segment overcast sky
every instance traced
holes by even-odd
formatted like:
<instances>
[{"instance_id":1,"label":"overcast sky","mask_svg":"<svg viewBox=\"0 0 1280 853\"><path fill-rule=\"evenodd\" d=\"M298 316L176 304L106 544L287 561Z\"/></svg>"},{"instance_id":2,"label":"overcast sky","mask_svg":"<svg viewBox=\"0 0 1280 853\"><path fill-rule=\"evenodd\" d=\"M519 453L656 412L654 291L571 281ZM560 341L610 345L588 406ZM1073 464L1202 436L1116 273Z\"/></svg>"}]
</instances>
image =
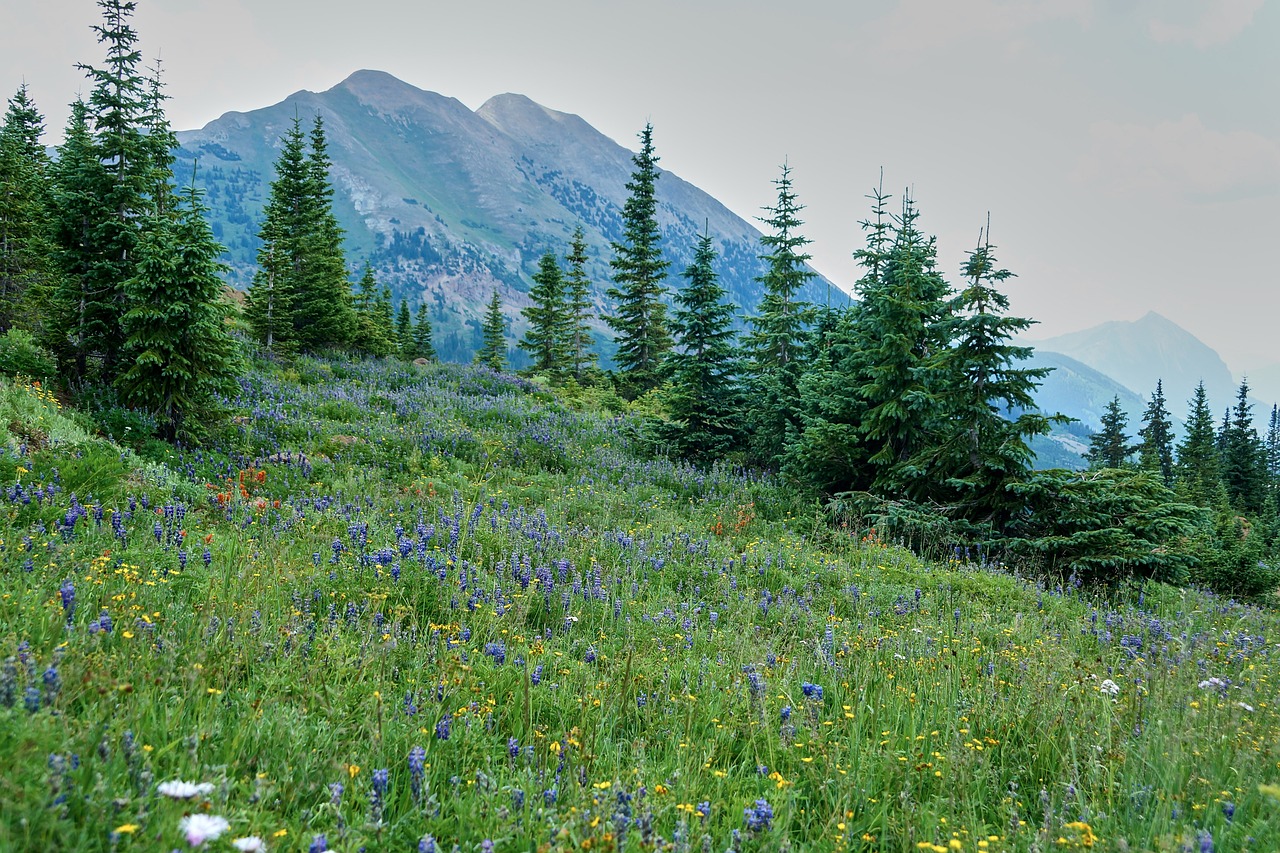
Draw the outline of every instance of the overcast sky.
<instances>
[{"instance_id":1,"label":"overcast sky","mask_svg":"<svg viewBox=\"0 0 1280 853\"><path fill-rule=\"evenodd\" d=\"M325 90L360 68L381 69L419 87L457 98L473 109L498 92L520 92L549 107L576 114L629 148L648 119L662 164L748 218L773 201L773 184L784 159L791 164L817 269L847 288L859 274L849 255L863 244L858 221L883 167L885 188L896 196L912 186L925 229L938 235L944 268L953 274L989 212L1001 262L1019 276L1008 287L1015 311L1041 321L1033 335L1043 337L1158 310L1218 350L1237 374L1280 362L1280 281L1275 254L1280 235L1280 0L793 0L786 4L761 0L476 0L443 3L436 0L140 0L134 21L145 57L163 59L175 128L194 129L230 110L246 111L276 103L298 89ZM47 118L51 142L60 138L69 100L89 89L75 62L102 63L103 51L90 27L101 19L94 0L0 0L0 85L6 98L24 79Z\"/></svg>"}]
</instances>

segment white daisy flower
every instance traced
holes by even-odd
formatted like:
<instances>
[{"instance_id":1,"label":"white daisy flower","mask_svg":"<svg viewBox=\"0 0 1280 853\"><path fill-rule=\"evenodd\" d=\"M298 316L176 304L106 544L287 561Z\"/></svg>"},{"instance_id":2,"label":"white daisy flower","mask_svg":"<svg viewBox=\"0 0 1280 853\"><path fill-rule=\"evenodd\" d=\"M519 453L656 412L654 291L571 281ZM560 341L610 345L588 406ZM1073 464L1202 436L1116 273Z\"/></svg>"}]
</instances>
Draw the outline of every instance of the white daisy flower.
<instances>
[{"instance_id":1,"label":"white daisy flower","mask_svg":"<svg viewBox=\"0 0 1280 853\"><path fill-rule=\"evenodd\" d=\"M268 849L264 839L258 836L246 836L248 837L237 838L232 841L232 846L243 853L263 853Z\"/></svg>"},{"instance_id":2,"label":"white daisy flower","mask_svg":"<svg viewBox=\"0 0 1280 853\"><path fill-rule=\"evenodd\" d=\"M199 813L182 817L179 825L181 830L185 833L188 843L193 847L202 846L205 842L218 839L229 827L229 823L224 817Z\"/></svg>"}]
</instances>

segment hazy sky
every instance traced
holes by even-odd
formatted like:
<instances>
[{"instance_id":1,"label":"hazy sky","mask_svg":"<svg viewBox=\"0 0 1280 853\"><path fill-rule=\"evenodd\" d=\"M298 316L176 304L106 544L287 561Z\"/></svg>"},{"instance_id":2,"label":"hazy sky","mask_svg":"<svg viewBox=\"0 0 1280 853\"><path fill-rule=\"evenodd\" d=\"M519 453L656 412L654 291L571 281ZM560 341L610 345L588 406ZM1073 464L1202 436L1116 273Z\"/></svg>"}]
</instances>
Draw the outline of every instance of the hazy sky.
<instances>
[{"instance_id":1,"label":"hazy sky","mask_svg":"<svg viewBox=\"0 0 1280 853\"><path fill-rule=\"evenodd\" d=\"M325 90L359 68L374 68L476 107L493 94L516 91L552 108L574 113L629 148L646 120L652 120L660 163L750 218L772 200L780 164L790 162L817 269L847 288L859 276L849 254L861 245L867 193L880 178L895 196L912 186L924 229L937 234L945 269L953 274L990 211L1000 261L1019 276L1008 287L1016 312L1038 319L1037 338L1158 310L1215 347L1237 373L1280 362L1280 276L1274 256L1280 236L1280 0L794 0L785 4L760 0L478 0L446 2L431 0L141 0L134 21L146 57L163 59L175 128L194 129L230 110L246 111L271 104L300 89ZM90 28L101 19L94 0L0 0L0 88L6 98L24 79L47 118L51 139L59 139L70 99L89 89L74 62L101 63L103 52Z\"/></svg>"}]
</instances>

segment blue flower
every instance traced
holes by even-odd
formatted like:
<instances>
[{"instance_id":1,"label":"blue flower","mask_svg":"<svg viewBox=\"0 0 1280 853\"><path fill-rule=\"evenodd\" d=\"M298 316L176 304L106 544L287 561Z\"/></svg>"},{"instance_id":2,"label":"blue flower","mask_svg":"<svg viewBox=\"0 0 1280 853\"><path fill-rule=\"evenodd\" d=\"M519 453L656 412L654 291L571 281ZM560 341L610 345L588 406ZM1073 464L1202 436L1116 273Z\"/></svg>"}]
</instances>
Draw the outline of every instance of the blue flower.
<instances>
[{"instance_id":1,"label":"blue flower","mask_svg":"<svg viewBox=\"0 0 1280 853\"><path fill-rule=\"evenodd\" d=\"M771 828L773 816L773 811L768 801L762 798L757 800L753 806L744 809L744 819L748 830L754 832L765 831Z\"/></svg>"},{"instance_id":2,"label":"blue flower","mask_svg":"<svg viewBox=\"0 0 1280 853\"><path fill-rule=\"evenodd\" d=\"M802 685L802 691L805 698L814 700L821 701L823 697L823 688L816 684L805 682Z\"/></svg>"}]
</instances>

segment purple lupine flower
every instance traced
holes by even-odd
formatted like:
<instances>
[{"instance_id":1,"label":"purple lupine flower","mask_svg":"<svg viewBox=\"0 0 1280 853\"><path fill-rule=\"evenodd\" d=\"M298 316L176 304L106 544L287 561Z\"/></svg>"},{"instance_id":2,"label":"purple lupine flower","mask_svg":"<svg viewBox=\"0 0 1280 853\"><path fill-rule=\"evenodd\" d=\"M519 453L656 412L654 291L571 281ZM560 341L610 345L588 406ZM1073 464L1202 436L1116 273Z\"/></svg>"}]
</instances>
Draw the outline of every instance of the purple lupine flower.
<instances>
[{"instance_id":1,"label":"purple lupine flower","mask_svg":"<svg viewBox=\"0 0 1280 853\"><path fill-rule=\"evenodd\" d=\"M538 663L534 668L531 674L530 678L532 686L538 686L542 680L543 665Z\"/></svg>"},{"instance_id":2,"label":"purple lupine flower","mask_svg":"<svg viewBox=\"0 0 1280 853\"><path fill-rule=\"evenodd\" d=\"M450 736L451 730L452 716L446 713L435 726L435 734L437 739L442 740L448 740Z\"/></svg>"},{"instance_id":3,"label":"purple lupine flower","mask_svg":"<svg viewBox=\"0 0 1280 853\"><path fill-rule=\"evenodd\" d=\"M420 746L415 746L409 753L408 760L412 793L415 802L419 802L422 796L423 782L425 771L425 750Z\"/></svg>"},{"instance_id":4,"label":"purple lupine flower","mask_svg":"<svg viewBox=\"0 0 1280 853\"><path fill-rule=\"evenodd\" d=\"M804 682L802 685L802 692L805 698L817 701L821 701L823 697L823 689L820 685Z\"/></svg>"},{"instance_id":5,"label":"purple lupine flower","mask_svg":"<svg viewBox=\"0 0 1280 853\"><path fill-rule=\"evenodd\" d=\"M585 654L584 659L586 663L592 663L596 661L597 657L597 653L593 646L589 646Z\"/></svg>"},{"instance_id":6,"label":"purple lupine flower","mask_svg":"<svg viewBox=\"0 0 1280 853\"><path fill-rule=\"evenodd\" d=\"M782 721L785 722L789 720L791 716L792 712L791 706L784 706L780 711L780 716Z\"/></svg>"},{"instance_id":7,"label":"purple lupine flower","mask_svg":"<svg viewBox=\"0 0 1280 853\"><path fill-rule=\"evenodd\" d=\"M504 644L500 642L489 642L484 647L483 652L494 660L495 663L500 665L504 663L506 658L506 649Z\"/></svg>"},{"instance_id":8,"label":"purple lupine flower","mask_svg":"<svg viewBox=\"0 0 1280 853\"><path fill-rule=\"evenodd\" d=\"M324 853L328 850L327 837L323 834L319 834L314 836L308 848L308 853Z\"/></svg>"},{"instance_id":9,"label":"purple lupine flower","mask_svg":"<svg viewBox=\"0 0 1280 853\"><path fill-rule=\"evenodd\" d=\"M509 737L507 743L507 750L509 758L514 759L518 757L520 750L519 742L517 738L513 737Z\"/></svg>"},{"instance_id":10,"label":"purple lupine flower","mask_svg":"<svg viewBox=\"0 0 1280 853\"><path fill-rule=\"evenodd\" d=\"M423 837L419 842L418 847L418 853L439 853L439 849L433 836L429 834Z\"/></svg>"},{"instance_id":11,"label":"purple lupine flower","mask_svg":"<svg viewBox=\"0 0 1280 853\"><path fill-rule=\"evenodd\" d=\"M768 801L762 798L757 800L752 807L744 809L744 818L748 830L753 832L766 831L772 827L773 811Z\"/></svg>"},{"instance_id":12,"label":"purple lupine flower","mask_svg":"<svg viewBox=\"0 0 1280 853\"><path fill-rule=\"evenodd\" d=\"M76 593L73 581L70 579L66 579L59 589L62 607L68 624L70 624L74 613Z\"/></svg>"}]
</instances>

